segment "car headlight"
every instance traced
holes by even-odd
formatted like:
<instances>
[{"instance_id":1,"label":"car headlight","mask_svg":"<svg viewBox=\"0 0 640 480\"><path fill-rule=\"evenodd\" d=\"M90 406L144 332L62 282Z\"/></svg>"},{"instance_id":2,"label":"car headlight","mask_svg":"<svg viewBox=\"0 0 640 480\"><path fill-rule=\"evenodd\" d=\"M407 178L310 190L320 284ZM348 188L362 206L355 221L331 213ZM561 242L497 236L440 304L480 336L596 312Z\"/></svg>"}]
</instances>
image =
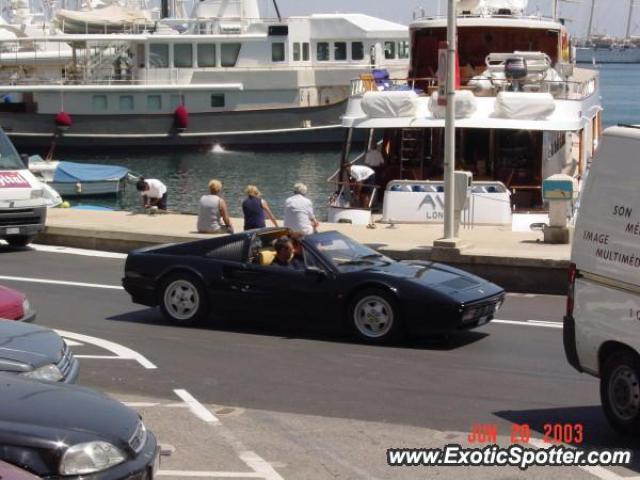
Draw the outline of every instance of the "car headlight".
<instances>
[{"instance_id":1,"label":"car headlight","mask_svg":"<svg viewBox=\"0 0 640 480\"><path fill-rule=\"evenodd\" d=\"M29 313L31 312L31 306L29 301L26 297L23 301L22 305L23 309L23 316L25 316Z\"/></svg>"},{"instance_id":2,"label":"car headlight","mask_svg":"<svg viewBox=\"0 0 640 480\"><path fill-rule=\"evenodd\" d=\"M119 464L125 461L125 456L122 451L110 443L101 441L95 441L75 445L69 448L64 454L61 461L59 469L61 475L81 475L95 473L109 468Z\"/></svg>"},{"instance_id":3,"label":"car headlight","mask_svg":"<svg viewBox=\"0 0 640 480\"><path fill-rule=\"evenodd\" d=\"M32 189L30 194L30 198L33 199L38 199L43 197L43 189Z\"/></svg>"},{"instance_id":4,"label":"car headlight","mask_svg":"<svg viewBox=\"0 0 640 480\"><path fill-rule=\"evenodd\" d=\"M22 373L23 376L36 380L43 381L55 382L60 381L63 377L62 373L57 366L53 364L49 364L31 371Z\"/></svg>"}]
</instances>

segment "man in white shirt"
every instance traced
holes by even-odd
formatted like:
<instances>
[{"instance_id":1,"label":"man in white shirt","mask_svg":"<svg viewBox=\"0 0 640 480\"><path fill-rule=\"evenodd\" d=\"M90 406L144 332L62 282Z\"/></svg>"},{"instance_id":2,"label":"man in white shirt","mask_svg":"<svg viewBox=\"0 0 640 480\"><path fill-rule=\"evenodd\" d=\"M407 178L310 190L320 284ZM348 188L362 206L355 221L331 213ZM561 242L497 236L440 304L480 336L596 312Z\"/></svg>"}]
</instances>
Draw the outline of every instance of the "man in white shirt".
<instances>
[{"instance_id":1,"label":"man in white shirt","mask_svg":"<svg viewBox=\"0 0 640 480\"><path fill-rule=\"evenodd\" d=\"M301 232L306 235L312 234L316 232L319 225L313 210L313 205L310 199L305 196L307 192L307 186L301 182L294 185L294 195L287 198L285 202L284 215L284 226L295 232Z\"/></svg>"},{"instance_id":2,"label":"man in white shirt","mask_svg":"<svg viewBox=\"0 0 640 480\"><path fill-rule=\"evenodd\" d=\"M369 208L371 196L375 187L375 171L371 168L365 165L347 165L347 171L351 179L354 183L355 196L358 198L360 207L363 208Z\"/></svg>"},{"instance_id":3,"label":"man in white shirt","mask_svg":"<svg viewBox=\"0 0 640 480\"><path fill-rule=\"evenodd\" d=\"M137 190L139 191L143 201L143 205L145 209L155 206L159 209L163 210L167 210L167 188L160 180L154 179L148 179L140 178L136 185Z\"/></svg>"}]
</instances>

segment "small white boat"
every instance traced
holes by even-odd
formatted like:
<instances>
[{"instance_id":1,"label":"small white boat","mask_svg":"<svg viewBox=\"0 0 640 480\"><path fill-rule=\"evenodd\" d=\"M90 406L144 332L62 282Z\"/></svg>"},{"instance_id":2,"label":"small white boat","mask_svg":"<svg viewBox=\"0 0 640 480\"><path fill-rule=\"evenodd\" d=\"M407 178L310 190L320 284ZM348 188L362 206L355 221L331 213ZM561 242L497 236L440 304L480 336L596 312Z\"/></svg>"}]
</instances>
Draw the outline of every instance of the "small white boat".
<instances>
[{"instance_id":1,"label":"small white boat","mask_svg":"<svg viewBox=\"0 0 640 480\"><path fill-rule=\"evenodd\" d=\"M29 160L29 170L42 181L54 189L63 197L72 197L106 195L116 195L123 189L128 178L134 178L126 167L109 165L80 163L61 161L47 161L38 156L31 156Z\"/></svg>"}]
</instances>

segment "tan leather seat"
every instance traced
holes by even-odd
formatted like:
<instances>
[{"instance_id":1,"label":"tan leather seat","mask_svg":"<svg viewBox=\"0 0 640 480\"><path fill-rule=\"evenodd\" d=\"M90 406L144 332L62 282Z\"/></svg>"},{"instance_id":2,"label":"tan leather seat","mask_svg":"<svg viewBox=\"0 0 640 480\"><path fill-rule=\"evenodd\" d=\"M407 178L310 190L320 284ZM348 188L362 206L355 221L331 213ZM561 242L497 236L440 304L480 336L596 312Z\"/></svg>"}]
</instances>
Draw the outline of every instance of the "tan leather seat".
<instances>
[{"instance_id":1,"label":"tan leather seat","mask_svg":"<svg viewBox=\"0 0 640 480\"><path fill-rule=\"evenodd\" d=\"M270 266L273 262L277 253L273 250L263 250L258 253L258 264L264 266Z\"/></svg>"}]
</instances>

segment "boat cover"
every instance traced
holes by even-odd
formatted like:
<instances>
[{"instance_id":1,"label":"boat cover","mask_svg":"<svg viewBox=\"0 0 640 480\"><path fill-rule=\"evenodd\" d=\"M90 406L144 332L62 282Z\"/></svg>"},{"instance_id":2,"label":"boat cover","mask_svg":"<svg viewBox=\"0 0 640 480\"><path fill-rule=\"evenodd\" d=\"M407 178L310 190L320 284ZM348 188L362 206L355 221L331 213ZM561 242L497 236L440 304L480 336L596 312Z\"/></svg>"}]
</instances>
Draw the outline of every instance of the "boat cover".
<instances>
[{"instance_id":1,"label":"boat cover","mask_svg":"<svg viewBox=\"0 0 640 480\"><path fill-rule=\"evenodd\" d=\"M507 92L500 92L497 96L495 104L495 116L502 118L516 119L543 120L555 112L555 100L550 93Z\"/></svg>"},{"instance_id":2,"label":"boat cover","mask_svg":"<svg viewBox=\"0 0 640 480\"><path fill-rule=\"evenodd\" d=\"M95 164L85 164L70 162L60 161L54 175L53 182L67 183L88 182L111 181L118 181L126 177L128 170L126 167L118 166Z\"/></svg>"},{"instance_id":3,"label":"boat cover","mask_svg":"<svg viewBox=\"0 0 640 480\"><path fill-rule=\"evenodd\" d=\"M477 110L477 103L473 92L466 90L457 90L455 93L455 118L465 118L471 116ZM439 95L437 91L433 92L429 100L429 108L435 118L445 118L446 114L446 105L440 105L438 102Z\"/></svg>"},{"instance_id":4,"label":"boat cover","mask_svg":"<svg viewBox=\"0 0 640 480\"><path fill-rule=\"evenodd\" d=\"M415 101L418 97L417 93L411 89L404 91L380 91L366 92L363 96L361 106L364 113L371 118L385 118L406 117L415 115Z\"/></svg>"},{"instance_id":5,"label":"boat cover","mask_svg":"<svg viewBox=\"0 0 640 480\"><path fill-rule=\"evenodd\" d=\"M106 7L93 10L84 11L80 11L61 9L57 10L56 15L58 23L62 26L65 33L105 33L122 32L126 28L132 25L149 28L153 27L154 23L148 12L140 10L127 8L117 5L111 5Z\"/></svg>"}]
</instances>

